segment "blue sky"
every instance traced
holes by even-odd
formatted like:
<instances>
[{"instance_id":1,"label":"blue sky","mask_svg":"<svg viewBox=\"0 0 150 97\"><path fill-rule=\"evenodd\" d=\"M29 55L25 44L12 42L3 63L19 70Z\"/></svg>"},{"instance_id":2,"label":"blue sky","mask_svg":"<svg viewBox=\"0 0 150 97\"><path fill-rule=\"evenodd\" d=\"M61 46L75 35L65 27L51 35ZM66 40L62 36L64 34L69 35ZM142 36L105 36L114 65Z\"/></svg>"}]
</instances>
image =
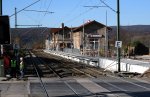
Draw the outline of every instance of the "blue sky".
<instances>
[{"instance_id":1,"label":"blue sky","mask_svg":"<svg viewBox=\"0 0 150 97\"><path fill-rule=\"evenodd\" d=\"M60 27L61 23L64 22L66 26L78 26L85 22L89 20L95 20L104 24L106 24L106 9L107 11L107 24L110 26L114 26L118 23L116 23L117 18L116 17L116 13L109 9L110 8L99 7L101 8L97 8L83 7L86 6L103 6L105 5L99 1L101 0L42 0L40 1L34 5L28 8L27 9L27 10L31 10L46 11L54 12L53 14L37 13L38 12L23 11L19 13L18 12L17 18L18 16L18 25L39 25L39 24L45 27ZM150 0L120 0L121 21L121 25L149 25L150 23ZM19 10L20 10L38 0L3 0L3 15L10 15L14 14L14 11L15 7ZM104 2L105 2L115 10L116 10L116 6L117 0L104 0ZM11 27L14 27L14 22L15 20L13 15L10 19Z\"/></svg>"}]
</instances>

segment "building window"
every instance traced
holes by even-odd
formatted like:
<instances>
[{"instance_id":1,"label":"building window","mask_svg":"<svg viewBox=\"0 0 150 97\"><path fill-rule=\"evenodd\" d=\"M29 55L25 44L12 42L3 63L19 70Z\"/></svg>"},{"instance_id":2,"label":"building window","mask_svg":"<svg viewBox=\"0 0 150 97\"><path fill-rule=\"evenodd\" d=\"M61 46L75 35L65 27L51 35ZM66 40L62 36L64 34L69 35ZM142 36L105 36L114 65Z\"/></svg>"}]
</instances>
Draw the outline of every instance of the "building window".
<instances>
[{"instance_id":1,"label":"building window","mask_svg":"<svg viewBox=\"0 0 150 97\"><path fill-rule=\"evenodd\" d=\"M90 49L97 50L98 48L98 39L94 38L92 39L90 39Z\"/></svg>"}]
</instances>

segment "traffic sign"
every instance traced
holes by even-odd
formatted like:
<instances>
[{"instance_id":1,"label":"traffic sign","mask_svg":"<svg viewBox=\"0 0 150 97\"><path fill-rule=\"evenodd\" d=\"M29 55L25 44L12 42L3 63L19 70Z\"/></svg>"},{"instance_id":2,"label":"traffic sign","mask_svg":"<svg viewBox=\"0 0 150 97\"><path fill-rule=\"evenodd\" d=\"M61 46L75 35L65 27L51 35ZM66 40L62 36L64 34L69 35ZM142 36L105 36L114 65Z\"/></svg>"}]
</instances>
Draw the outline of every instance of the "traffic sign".
<instances>
[{"instance_id":1,"label":"traffic sign","mask_svg":"<svg viewBox=\"0 0 150 97\"><path fill-rule=\"evenodd\" d=\"M116 41L115 43L115 47L120 48L122 47L122 41Z\"/></svg>"}]
</instances>

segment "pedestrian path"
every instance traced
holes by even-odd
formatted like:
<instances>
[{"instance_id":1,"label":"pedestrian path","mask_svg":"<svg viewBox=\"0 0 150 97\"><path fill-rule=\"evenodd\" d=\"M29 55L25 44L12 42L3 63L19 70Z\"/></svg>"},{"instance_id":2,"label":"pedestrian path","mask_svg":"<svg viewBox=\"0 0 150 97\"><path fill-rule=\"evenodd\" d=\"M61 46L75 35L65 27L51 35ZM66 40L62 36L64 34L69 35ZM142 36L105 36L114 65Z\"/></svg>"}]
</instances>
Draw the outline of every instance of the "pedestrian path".
<instances>
[{"instance_id":1,"label":"pedestrian path","mask_svg":"<svg viewBox=\"0 0 150 97\"><path fill-rule=\"evenodd\" d=\"M110 94L107 94L108 97L116 97L116 95L112 94L111 91L110 91L103 87L99 85L88 79L76 79L78 83L79 83L87 89L94 94L101 93L106 93L106 92ZM110 92L111 93L109 93L109 92Z\"/></svg>"},{"instance_id":2,"label":"pedestrian path","mask_svg":"<svg viewBox=\"0 0 150 97\"><path fill-rule=\"evenodd\" d=\"M61 78L63 79L55 78L42 78L42 80L45 84L45 87L49 96L50 97L94 97L133 97L133 95L141 95L137 93L141 93L143 95L148 95L143 97L149 97L149 94L150 85L148 81L144 81L139 79L133 80L135 79L123 79L119 78L115 79L114 77L102 77L100 78L93 79L85 78ZM0 97L47 97L43 91L40 83L38 78L34 77L32 78L28 78L28 80L27 81L12 79L8 81L1 81L2 79L6 79L1 77L0 78ZM138 97L142 97L140 96L135 96ZM135 83L139 83L138 85ZM148 84L147 85L147 86L144 85ZM134 88L134 90L131 89Z\"/></svg>"},{"instance_id":3,"label":"pedestrian path","mask_svg":"<svg viewBox=\"0 0 150 97\"><path fill-rule=\"evenodd\" d=\"M28 97L27 84L27 82L25 81L20 80L18 81L15 79L11 79L8 81L0 81L0 91L1 89L0 97ZM2 77L1 76L0 80L6 79Z\"/></svg>"}]
</instances>

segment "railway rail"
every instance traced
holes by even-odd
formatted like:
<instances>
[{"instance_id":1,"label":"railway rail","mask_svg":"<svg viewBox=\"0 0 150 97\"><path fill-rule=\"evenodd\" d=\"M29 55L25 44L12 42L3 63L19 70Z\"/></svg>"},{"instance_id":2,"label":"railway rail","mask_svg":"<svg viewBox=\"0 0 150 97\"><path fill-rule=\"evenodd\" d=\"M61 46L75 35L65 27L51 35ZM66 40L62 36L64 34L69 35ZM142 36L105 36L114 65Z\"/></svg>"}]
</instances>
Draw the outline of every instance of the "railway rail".
<instances>
[{"instance_id":1,"label":"railway rail","mask_svg":"<svg viewBox=\"0 0 150 97\"><path fill-rule=\"evenodd\" d=\"M80 63L78 63L68 60L66 60L62 58L51 55L46 54L42 52L34 52L36 56L37 55L40 59L41 60L43 60L45 64L48 64L48 68L49 67L58 74L61 78L66 77L84 77L82 78L86 77L97 78L101 76L106 75L106 73L103 69L99 68L96 68L92 66Z\"/></svg>"},{"instance_id":2,"label":"railway rail","mask_svg":"<svg viewBox=\"0 0 150 97\"><path fill-rule=\"evenodd\" d=\"M41 77L45 77L45 71L47 71L46 74L47 77L47 73L50 73L50 75L52 71L54 75L56 75L61 81L62 75L63 74L60 74L59 70L53 67L54 66L52 63L52 66L47 65L43 60L38 57L35 57L35 55L29 52L30 57L31 61L30 62L32 63L33 67L35 70L37 76L40 82L40 83L45 95L45 97L50 97L48 94L45 84L42 80ZM63 82L76 96L74 97L81 97L81 95L77 93L75 88L74 90L74 87L70 85L67 81L63 81ZM56 65L55 67L57 67ZM34 97L33 95L32 97Z\"/></svg>"},{"instance_id":3,"label":"railway rail","mask_svg":"<svg viewBox=\"0 0 150 97\"><path fill-rule=\"evenodd\" d=\"M61 79L64 78L85 78L85 77L90 79L93 82L98 85L100 85L97 87L105 87L104 91L106 91L107 92L97 93L93 93L91 92L80 86L83 90L85 89L86 93L90 93L88 94L93 96L83 96L86 97L104 97L98 95L106 95L113 94L107 97L142 97L149 97L150 89L150 83L146 83L133 78L134 79L123 77L113 76L110 74L108 75L106 74L111 72L104 72L103 69L97 68L83 64L72 62L69 60L65 60L65 59L50 55L46 54L42 52L34 52L35 56L32 58L28 58L29 64L33 59L33 64L36 66L27 66L27 68L32 67L33 67L32 73L39 72L36 74L31 74L35 76L40 75L38 76L41 83L42 88L45 92L45 96L48 97L49 97L48 93L47 92L49 88L48 85L48 83L43 82L41 78L56 78L56 77L62 82L63 86L64 87L73 93L74 97L83 97L82 93L80 93L75 84L80 85L76 83L78 81L74 81L74 83L71 82L67 80ZM36 68L35 70L33 69Z\"/></svg>"}]
</instances>

